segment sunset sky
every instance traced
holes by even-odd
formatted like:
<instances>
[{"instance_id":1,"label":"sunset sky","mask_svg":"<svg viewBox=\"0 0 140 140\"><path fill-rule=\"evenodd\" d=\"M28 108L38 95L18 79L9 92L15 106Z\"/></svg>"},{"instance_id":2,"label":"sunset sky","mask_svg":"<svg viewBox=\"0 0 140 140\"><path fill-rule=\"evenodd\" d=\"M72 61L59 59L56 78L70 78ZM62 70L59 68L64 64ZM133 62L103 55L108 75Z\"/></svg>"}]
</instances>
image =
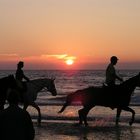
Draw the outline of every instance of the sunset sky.
<instances>
[{"instance_id":1,"label":"sunset sky","mask_svg":"<svg viewBox=\"0 0 140 140\"><path fill-rule=\"evenodd\" d=\"M0 0L0 69L16 69L16 65L18 61L25 61L25 69L105 69L112 55L116 55L119 59L117 66L121 69L140 69L140 0ZM73 60L73 64L69 65L64 61Z\"/></svg>"}]
</instances>

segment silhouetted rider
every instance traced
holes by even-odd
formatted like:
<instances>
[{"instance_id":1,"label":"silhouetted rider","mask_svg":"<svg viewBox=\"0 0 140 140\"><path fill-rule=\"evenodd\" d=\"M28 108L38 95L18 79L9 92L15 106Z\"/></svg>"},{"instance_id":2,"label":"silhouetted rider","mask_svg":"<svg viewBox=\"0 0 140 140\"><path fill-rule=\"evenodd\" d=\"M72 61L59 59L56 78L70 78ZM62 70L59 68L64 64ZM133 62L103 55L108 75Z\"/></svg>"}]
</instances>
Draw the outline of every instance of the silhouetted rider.
<instances>
[{"instance_id":1,"label":"silhouetted rider","mask_svg":"<svg viewBox=\"0 0 140 140\"><path fill-rule=\"evenodd\" d=\"M26 91L26 85L27 84L23 83L23 79L25 79L28 83L30 81L28 77L26 77L22 69L24 66L24 62L20 61L17 65L16 76L17 83L20 90L22 91Z\"/></svg>"},{"instance_id":2,"label":"silhouetted rider","mask_svg":"<svg viewBox=\"0 0 140 140\"><path fill-rule=\"evenodd\" d=\"M114 66L117 64L118 58L116 56L112 56L110 59L110 63L111 62L108 66L106 70L106 81L105 81L108 86L114 86L115 84L116 79L117 79L122 82L124 80L116 74L116 71Z\"/></svg>"}]
</instances>

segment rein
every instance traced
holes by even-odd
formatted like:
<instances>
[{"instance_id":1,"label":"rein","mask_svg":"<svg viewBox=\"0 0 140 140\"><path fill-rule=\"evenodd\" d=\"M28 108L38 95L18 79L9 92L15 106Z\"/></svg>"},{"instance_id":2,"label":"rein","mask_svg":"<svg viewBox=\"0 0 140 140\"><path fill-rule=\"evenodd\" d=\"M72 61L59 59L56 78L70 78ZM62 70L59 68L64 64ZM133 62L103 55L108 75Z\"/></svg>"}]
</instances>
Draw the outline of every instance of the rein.
<instances>
[{"instance_id":1,"label":"rein","mask_svg":"<svg viewBox=\"0 0 140 140\"><path fill-rule=\"evenodd\" d=\"M34 85L36 87L40 88L39 84L32 81L30 81L30 84ZM42 88L45 89L47 92L48 90L48 88L46 87ZM43 85L43 82L42 83ZM40 84L41 84L41 83L40 82Z\"/></svg>"}]
</instances>

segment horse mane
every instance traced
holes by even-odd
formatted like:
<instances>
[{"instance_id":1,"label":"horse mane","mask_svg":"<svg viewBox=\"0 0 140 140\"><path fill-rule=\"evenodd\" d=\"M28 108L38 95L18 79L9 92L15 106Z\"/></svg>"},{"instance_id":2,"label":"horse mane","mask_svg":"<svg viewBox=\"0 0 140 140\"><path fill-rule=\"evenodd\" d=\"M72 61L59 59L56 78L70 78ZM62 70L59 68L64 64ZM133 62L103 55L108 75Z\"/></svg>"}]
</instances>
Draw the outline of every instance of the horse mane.
<instances>
[{"instance_id":1,"label":"horse mane","mask_svg":"<svg viewBox=\"0 0 140 140\"><path fill-rule=\"evenodd\" d=\"M140 74L139 74L135 75L135 76L128 79L119 85L122 86L127 85L132 83L133 85L136 81L137 83L137 78L140 77Z\"/></svg>"},{"instance_id":2,"label":"horse mane","mask_svg":"<svg viewBox=\"0 0 140 140\"><path fill-rule=\"evenodd\" d=\"M45 81L46 80L51 80L48 78L38 78L40 79L36 79L30 80L30 83L36 83L36 81L41 82Z\"/></svg>"},{"instance_id":3,"label":"horse mane","mask_svg":"<svg viewBox=\"0 0 140 140\"><path fill-rule=\"evenodd\" d=\"M15 79L14 76L15 75L10 74L10 75L0 78L0 81L4 81L3 82L8 79L11 78Z\"/></svg>"}]
</instances>

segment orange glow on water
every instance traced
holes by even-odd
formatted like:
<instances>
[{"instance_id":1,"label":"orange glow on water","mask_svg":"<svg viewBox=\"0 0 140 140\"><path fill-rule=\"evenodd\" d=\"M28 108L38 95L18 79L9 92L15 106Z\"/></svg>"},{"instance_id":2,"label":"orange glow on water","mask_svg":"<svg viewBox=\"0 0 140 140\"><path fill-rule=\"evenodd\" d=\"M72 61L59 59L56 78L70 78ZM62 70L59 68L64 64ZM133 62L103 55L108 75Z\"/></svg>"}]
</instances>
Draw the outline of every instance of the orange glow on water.
<instances>
[{"instance_id":1,"label":"orange glow on water","mask_svg":"<svg viewBox=\"0 0 140 140\"><path fill-rule=\"evenodd\" d=\"M64 114L68 117L70 117L75 116L75 112L71 111L68 112Z\"/></svg>"}]
</instances>

